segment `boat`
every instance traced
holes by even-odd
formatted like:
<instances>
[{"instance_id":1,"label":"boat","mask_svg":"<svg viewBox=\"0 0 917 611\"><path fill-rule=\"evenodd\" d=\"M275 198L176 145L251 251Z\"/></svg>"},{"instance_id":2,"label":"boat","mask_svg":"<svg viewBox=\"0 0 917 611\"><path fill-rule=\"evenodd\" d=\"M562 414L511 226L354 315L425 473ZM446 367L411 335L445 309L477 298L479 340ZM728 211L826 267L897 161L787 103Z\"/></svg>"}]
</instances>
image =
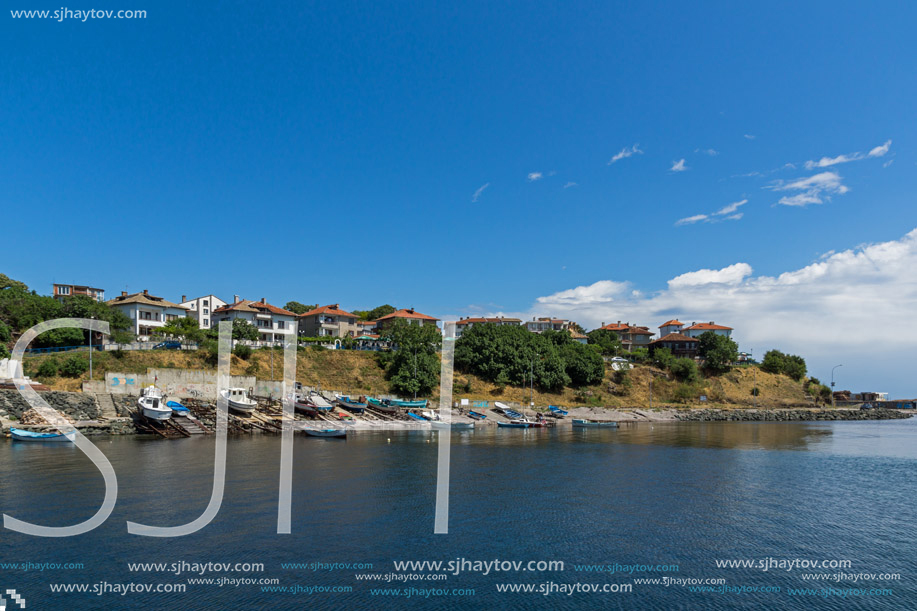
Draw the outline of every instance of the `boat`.
<instances>
[{"instance_id":1,"label":"boat","mask_svg":"<svg viewBox=\"0 0 917 611\"><path fill-rule=\"evenodd\" d=\"M431 423L432 428L458 430L474 430L474 422L452 422L438 421Z\"/></svg>"},{"instance_id":2,"label":"boat","mask_svg":"<svg viewBox=\"0 0 917 611\"><path fill-rule=\"evenodd\" d=\"M503 414L509 418L513 420L526 420L525 416L521 413L511 409L503 409Z\"/></svg>"},{"instance_id":3,"label":"boat","mask_svg":"<svg viewBox=\"0 0 917 611\"><path fill-rule=\"evenodd\" d=\"M498 422L498 427L511 428L541 428L545 426L545 422L537 422L528 420L524 418L519 419L514 419L507 422Z\"/></svg>"},{"instance_id":4,"label":"boat","mask_svg":"<svg viewBox=\"0 0 917 611\"><path fill-rule=\"evenodd\" d=\"M312 401L297 394L294 400L294 411L312 417L318 417L318 410Z\"/></svg>"},{"instance_id":5,"label":"boat","mask_svg":"<svg viewBox=\"0 0 917 611\"><path fill-rule=\"evenodd\" d=\"M257 405L256 401L248 397L247 391L242 388L228 388L220 391L221 397L227 400L229 408L243 414L250 415L254 410Z\"/></svg>"},{"instance_id":6,"label":"boat","mask_svg":"<svg viewBox=\"0 0 917 611\"><path fill-rule=\"evenodd\" d=\"M351 399L349 396L337 396L335 402L340 407L354 414L360 414L364 412L367 405L366 403Z\"/></svg>"},{"instance_id":7,"label":"boat","mask_svg":"<svg viewBox=\"0 0 917 611\"><path fill-rule=\"evenodd\" d=\"M407 412L407 416L408 416L413 419L422 422L429 422L427 419L421 416L411 412Z\"/></svg>"},{"instance_id":8,"label":"boat","mask_svg":"<svg viewBox=\"0 0 917 611\"><path fill-rule=\"evenodd\" d=\"M575 428L617 428L617 422L609 421L593 421L585 419L572 419L572 426Z\"/></svg>"},{"instance_id":9,"label":"boat","mask_svg":"<svg viewBox=\"0 0 917 611\"><path fill-rule=\"evenodd\" d=\"M190 410L186 407L180 403L175 401L166 401L166 406L170 408L173 416L190 416Z\"/></svg>"},{"instance_id":10,"label":"boat","mask_svg":"<svg viewBox=\"0 0 917 611\"><path fill-rule=\"evenodd\" d=\"M475 420L484 420L487 418L486 414L479 413L475 411L471 410L467 412L467 416Z\"/></svg>"},{"instance_id":11,"label":"boat","mask_svg":"<svg viewBox=\"0 0 917 611\"><path fill-rule=\"evenodd\" d=\"M303 429L306 435L315 437L334 438L345 438L348 432L344 429L310 429Z\"/></svg>"},{"instance_id":12,"label":"boat","mask_svg":"<svg viewBox=\"0 0 917 611\"><path fill-rule=\"evenodd\" d=\"M401 408L389 399L385 399L367 398L368 406L375 410L391 414L399 412Z\"/></svg>"},{"instance_id":13,"label":"boat","mask_svg":"<svg viewBox=\"0 0 917 611\"><path fill-rule=\"evenodd\" d=\"M417 409L422 409L426 408L427 404L427 400L393 400L392 403L397 406L406 408Z\"/></svg>"},{"instance_id":14,"label":"boat","mask_svg":"<svg viewBox=\"0 0 917 611\"><path fill-rule=\"evenodd\" d=\"M346 412L338 412L338 413L334 415L340 420L345 421L354 421L354 417L350 414Z\"/></svg>"},{"instance_id":15,"label":"boat","mask_svg":"<svg viewBox=\"0 0 917 611\"><path fill-rule=\"evenodd\" d=\"M11 438L16 441L39 442L72 442L75 438L75 429L65 433L49 433L37 432L21 429L11 427L9 430Z\"/></svg>"},{"instance_id":16,"label":"boat","mask_svg":"<svg viewBox=\"0 0 917 611\"><path fill-rule=\"evenodd\" d=\"M556 418L563 418L567 416L569 412L558 407L557 406L549 405L548 408L550 411L552 416Z\"/></svg>"},{"instance_id":17,"label":"boat","mask_svg":"<svg viewBox=\"0 0 917 611\"><path fill-rule=\"evenodd\" d=\"M162 393L156 386L152 385L143 390L141 395L138 400L138 404L144 416L149 419L162 421L171 419L173 409L165 404Z\"/></svg>"},{"instance_id":18,"label":"boat","mask_svg":"<svg viewBox=\"0 0 917 611\"><path fill-rule=\"evenodd\" d=\"M324 396L317 392L312 391L305 400L318 411L331 411L333 406Z\"/></svg>"}]
</instances>

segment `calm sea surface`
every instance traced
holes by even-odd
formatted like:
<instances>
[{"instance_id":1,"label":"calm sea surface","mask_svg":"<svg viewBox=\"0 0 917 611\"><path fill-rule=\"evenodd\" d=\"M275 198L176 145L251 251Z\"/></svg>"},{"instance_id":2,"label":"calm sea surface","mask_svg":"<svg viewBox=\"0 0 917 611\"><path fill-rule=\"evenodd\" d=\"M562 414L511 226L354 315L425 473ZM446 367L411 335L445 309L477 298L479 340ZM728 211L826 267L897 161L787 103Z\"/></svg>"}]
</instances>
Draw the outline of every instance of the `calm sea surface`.
<instances>
[{"instance_id":1,"label":"calm sea surface","mask_svg":"<svg viewBox=\"0 0 917 611\"><path fill-rule=\"evenodd\" d=\"M449 535L433 535L438 433L356 433L345 441L297 437L294 452L293 534L276 535L280 438L267 436L230 440L226 493L218 518L197 534L170 540L128 535L126 520L164 527L183 524L199 517L211 496L214 444L212 437L170 441L130 438L96 439L118 473L119 501L110 520L87 536L43 540L0 529L0 563L82 563L80 570L0 568L0 591L15 589L33 609L89 608L96 609L492 608L765 609L917 609L917 419L901 421L816 423L680 423L625 425L620 430L486 430L453 434ZM63 526L83 521L96 512L104 491L101 475L75 447L17 443L0 440L0 511L11 516L42 525ZM203 578L277 578L282 586L352 587L352 592L269 593L259 585L188 585L185 593L51 593L50 584L186 584L198 575L129 570L128 563L264 563L264 572L206 572ZM442 581L366 582L355 575L420 572L394 570L393 561L456 560L564 561L564 571L461 573ZM633 584L630 593L501 593L497 584ZM801 569L717 568L715 560L766 560L850 560L849 568ZM780 587L780 592L692 592L687 586L633 583L635 579L722 579L732 588ZM625 574L576 570L576 565L678 565L678 571ZM371 595L371 589L474 589L474 596ZM807 573L899 574L899 580L803 580ZM282 563L372 563L372 569L284 569ZM892 593L868 593L872 587Z\"/></svg>"}]
</instances>

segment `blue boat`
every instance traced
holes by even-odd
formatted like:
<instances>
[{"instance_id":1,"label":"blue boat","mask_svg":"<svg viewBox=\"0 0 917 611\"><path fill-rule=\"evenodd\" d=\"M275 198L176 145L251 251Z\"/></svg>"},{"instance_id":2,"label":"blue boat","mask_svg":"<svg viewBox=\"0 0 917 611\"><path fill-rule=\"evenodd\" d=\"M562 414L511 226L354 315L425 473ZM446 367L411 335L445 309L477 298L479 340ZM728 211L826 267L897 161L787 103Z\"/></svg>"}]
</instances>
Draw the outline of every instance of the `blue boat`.
<instances>
[{"instance_id":1,"label":"blue boat","mask_svg":"<svg viewBox=\"0 0 917 611\"><path fill-rule=\"evenodd\" d=\"M594 421L583 419L572 419L572 426L575 428L617 428L617 422L609 421Z\"/></svg>"},{"instance_id":2,"label":"blue boat","mask_svg":"<svg viewBox=\"0 0 917 611\"><path fill-rule=\"evenodd\" d=\"M344 429L307 429L303 429L306 435L315 437L334 438L345 438L348 432Z\"/></svg>"},{"instance_id":3,"label":"blue boat","mask_svg":"<svg viewBox=\"0 0 917 611\"><path fill-rule=\"evenodd\" d=\"M542 428L546 425L542 422L537 422L529 421L523 418L515 419L509 422L497 422L498 427L511 428Z\"/></svg>"},{"instance_id":4,"label":"blue boat","mask_svg":"<svg viewBox=\"0 0 917 611\"><path fill-rule=\"evenodd\" d=\"M508 417L513 420L524 420L525 416L522 414L511 409L504 409L504 414Z\"/></svg>"},{"instance_id":5,"label":"blue boat","mask_svg":"<svg viewBox=\"0 0 917 611\"><path fill-rule=\"evenodd\" d=\"M173 415L180 416L189 416L191 411L180 403L175 401L167 401L166 406L172 409Z\"/></svg>"},{"instance_id":6,"label":"blue boat","mask_svg":"<svg viewBox=\"0 0 917 611\"><path fill-rule=\"evenodd\" d=\"M385 399L367 398L368 406L376 410L390 414L398 413L400 411L400 407L390 400Z\"/></svg>"},{"instance_id":7,"label":"blue boat","mask_svg":"<svg viewBox=\"0 0 917 611\"><path fill-rule=\"evenodd\" d=\"M392 403L397 406L407 408L415 408L422 409L426 408L427 404L427 400L423 400L417 401L418 400L411 401L393 400Z\"/></svg>"},{"instance_id":8,"label":"blue boat","mask_svg":"<svg viewBox=\"0 0 917 611\"><path fill-rule=\"evenodd\" d=\"M25 430L11 427L10 432L11 438L17 441L40 442L72 442L75 438L75 430L65 433L44 433Z\"/></svg>"},{"instance_id":9,"label":"blue boat","mask_svg":"<svg viewBox=\"0 0 917 611\"><path fill-rule=\"evenodd\" d=\"M549 405L548 407L552 415L556 418L562 418L568 415L568 411L552 405Z\"/></svg>"},{"instance_id":10,"label":"blue boat","mask_svg":"<svg viewBox=\"0 0 917 611\"><path fill-rule=\"evenodd\" d=\"M415 420L422 422L427 422L429 421L425 418L416 414L407 411L407 415Z\"/></svg>"},{"instance_id":11,"label":"blue boat","mask_svg":"<svg viewBox=\"0 0 917 611\"><path fill-rule=\"evenodd\" d=\"M349 396L338 396L336 399L336 403L342 408L354 414L362 414L368 405L362 402L352 400Z\"/></svg>"},{"instance_id":12,"label":"blue boat","mask_svg":"<svg viewBox=\"0 0 917 611\"><path fill-rule=\"evenodd\" d=\"M467 415L471 418L475 420L484 420L487 418L486 414L479 413L475 411L469 411L468 410Z\"/></svg>"}]
</instances>

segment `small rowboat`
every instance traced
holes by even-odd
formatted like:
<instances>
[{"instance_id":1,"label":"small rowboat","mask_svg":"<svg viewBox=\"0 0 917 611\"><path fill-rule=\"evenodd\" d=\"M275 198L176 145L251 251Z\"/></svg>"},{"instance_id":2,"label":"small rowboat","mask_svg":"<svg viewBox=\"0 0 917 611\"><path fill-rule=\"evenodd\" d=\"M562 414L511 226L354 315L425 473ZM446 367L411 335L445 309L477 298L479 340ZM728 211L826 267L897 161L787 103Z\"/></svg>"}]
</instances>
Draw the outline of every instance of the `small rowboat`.
<instances>
[{"instance_id":1,"label":"small rowboat","mask_svg":"<svg viewBox=\"0 0 917 611\"><path fill-rule=\"evenodd\" d=\"M484 420L487 418L486 414L479 413L474 411L468 411L467 413L468 417L469 417L475 420Z\"/></svg>"},{"instance_id":2,"label":"small rowboat","mask_svg":"<svg viewBox=\"0 0 917 611\"><path fill-rule=\"evenodd\" d=\"M583 419L572 419L572 426L575 428L617 428L617 422L609 421L594 421Z\"/></svg>"},{"instance_id":3,"label":"small rowboat","mask_svg":"<svg viewBox=\"0 0 917 611\"><path fill-rule=\"evenodd\" d=\"M368 404L353 400L347 396L337 396L335 402L338 406L352 413L359 414L363 413Z\"/></svg>"},{"instance_id":4,"label":"small rowboat","mask_svg":"<svg viewBox=\"0 0 917 611\"><path fill-rule=\"evenodd\" d=\"M556 418L563 418L568 415L569 412L560 408L556 406L551 405L547 407L550 411L552 416Z\"/></svg>"},{"instance_id":5,"label":"small rowboat","mask_svg":"<svg viewBox=\"0 0 917 611\"><path fill-rule=\"evenodd\" d=\"M415 409L413 408L422 409L426 408L427 404L427 400L421 400L419 401L415 400L411 401L403 400L396 400L391 402L396 405L401 407Z\"/></svg>"},{"instance_id":6,"label":"small rowboat","mask_svg":"<svg viewBox=\"0 0 917 611\"><path fill-rule=\"evenodd\" d=\"M306 435L315 437L334 438L346 438L347 431L343 429L303 429Z\"/></svg>"},{"instance_id":7,"label":"small rowboat","mask_svg":"<svg viewBox=\"0 0 917 611\"><path fill-rule=\"evenodd\" d=\"M542 428L546 425L542 422L535 422L524 419L515 419L508 422L498 422L498 427L511 428Z\"/></svg>"},{"instance_id":8,"label":"small rowboat","mask_svg":"<svg viewBox=\"0 0 917 611\"><path fill-rule=\"evenodd\" d=\"M400 411L400 407L391 401L386 399L367 398L368 406L378 411L390 414L398 413Z\"/></svg>"},{"instance_id":9,"label":"small rowboat","mask_svg":"<svg viewBox=\"0 0 917 611\"><path fill-rule=\"evenodd\" d=\"M407 412L407 416L408 416L413 419L422 422L427 422L429 421L425 418L421 416L411 412Z\"/></svg>"},{"instance_id":10,"label":"small rowboat","mask_svg":"<svg viewBox=\"0 0 917 611\"><path fill-rule=\"evenodd\" d=\"M25 430L11 427L9 430L11 438L17 441L40 442L72 442L75 438L75 431L71 431L67 433L44 433Z\"/></svg>"},{"instance_id":11,"label":"small rowboat","mask_svg":"<svg viewBox=\"0 0 917 611\"><path fill-rule=\"evenodd\" d=\"M318 411L315 406L307 399L297 398L294 402L294 410L299 413L312 417L317 417Z\"/></svg>"},{"instance_id":12,"label":"small rowboat","mask_svg":"<svg viewBox=\"0 0 917 611\"><path fill-rule=\"evenodd\" d=\"M168 401L165 405L172 410L172 416L184 416L186 417L190 415L190 410L184 406L180 403L175 401Z\"/></svg>"},{"instance_id":13,"label":"small rowboat","mask_svg":"<svg viewBox=\"0 0 917 611\"><path fill-rule=\"evenodd\" d=\"M354 417L350 414L345 412L339 412L335 415L339 420L344 421L354 421Z\"/></svg>"}]
</instances>

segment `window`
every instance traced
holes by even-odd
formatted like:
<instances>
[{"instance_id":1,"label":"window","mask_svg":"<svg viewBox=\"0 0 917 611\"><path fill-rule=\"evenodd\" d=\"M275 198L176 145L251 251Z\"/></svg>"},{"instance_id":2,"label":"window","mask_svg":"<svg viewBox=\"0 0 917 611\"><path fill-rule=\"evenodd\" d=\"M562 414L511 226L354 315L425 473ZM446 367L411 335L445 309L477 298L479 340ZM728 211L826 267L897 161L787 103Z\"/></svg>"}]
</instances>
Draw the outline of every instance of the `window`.
<instances>
[{"instance_id":1,"label":"window","mask_svg":"<svg viewBox=\"0 0 917 611\"><path fill-rule=\"evenodd\" d=\"M285 321L278 321L277 326L278 329L285 329Z\"/></svg>"},{"instance_id":2,"label":"window","mask_svg":"<svg viewBox=\"0 0 917 611\"><path fill-rule=\"evenodd\" d=\"M205 315L209 314L209 309L205 308L204 307L203 314Z\"/></svg>"},{"instance_id":3,"label":"window","mask_svg":"<svg viewBox=\"0 0 917 611\"><path fill-rule=\"evenodd\" d=\"M203 325L206 327L210 326L209 325L209 321L208 319L204 319L203 321Z\"/></svg>"},{"instance_id":4,"label":"window","mask_svg":"<svg viewBox=\"0 0 917 611\"><path fill-rule=\"evenodd\" d=\"M203 300L203 306L205 307L209 307L209 300L205 300L207 299Z\"/></svg>"},{"instance_id":5,"label":"window","mask_svg":"<svg viewBox=\"0 0 917 611\"><path fill-rule=\"evenodd\" d=\"M66 286L62 286L57 288L60 295L70 295L71 293L71 287Z\"/></svg>"}]
</instances>

